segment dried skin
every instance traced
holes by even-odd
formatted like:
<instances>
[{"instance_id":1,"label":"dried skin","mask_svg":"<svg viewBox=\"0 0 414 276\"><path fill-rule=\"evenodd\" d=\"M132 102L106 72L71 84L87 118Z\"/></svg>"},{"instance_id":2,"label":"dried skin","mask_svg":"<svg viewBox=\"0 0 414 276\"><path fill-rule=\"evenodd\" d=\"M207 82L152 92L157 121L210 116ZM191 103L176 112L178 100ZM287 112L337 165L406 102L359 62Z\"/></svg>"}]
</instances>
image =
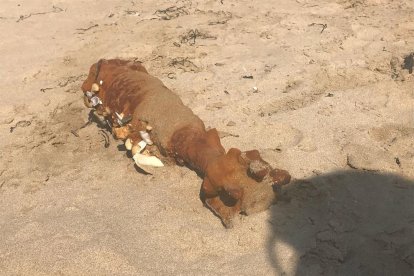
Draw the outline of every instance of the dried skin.
<instances>
[{"instance_id":1,"label":"dried skin","mask_svg":"<svg viewBox=\"0 0 414 276\"><path fill-rule=\"evenodd\" d=\"M113 135L119 139L125 140L129 138L134 148L140 140L139 131L144 130L150 125L151 131L151 138L160 152L165 156L173 157L179 164L185 164L197 171L204 176L201 192L203 202L220 218L226 227L231 227L233 218L240 213L249 214L265 210L276 200L275 186L287 184L290 180L290 176L286 171L274 169L265 161L261 157L257 150L243 152L234 148L230 149L227 153L221 144L218 132L214 129L206 130L203 122L189 108L184 105L179 97L165 86L160 80L150 75L142 65L137 62L116 59L104 60L91 66L89 74L82 86L84 93L91 90L93 84L103 81L97 95L102 101L102 105L98 106L97 110L113 123ZM131 116L132 120L126 126L118 126L115 113ZM87 99L84 105L88 105Z\"/></svg>"}]
</instances>

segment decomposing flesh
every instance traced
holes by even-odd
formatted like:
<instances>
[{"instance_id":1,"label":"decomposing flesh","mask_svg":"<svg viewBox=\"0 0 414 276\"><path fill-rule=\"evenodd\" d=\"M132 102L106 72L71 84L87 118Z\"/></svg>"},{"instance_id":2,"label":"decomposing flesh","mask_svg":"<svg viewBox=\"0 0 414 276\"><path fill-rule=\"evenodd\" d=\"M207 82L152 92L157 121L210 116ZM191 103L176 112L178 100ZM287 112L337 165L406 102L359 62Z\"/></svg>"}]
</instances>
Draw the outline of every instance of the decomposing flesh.
<instances>
[{"instance_id":1,"label":"decomposing flesh","mask_svg":"<svg viewBox=\"0 0 414 276\"><path fill-rule=\"evenodd\" d=\"M185 106L179 97L165 86L160 80L150 75L139 62L115 59L111 60L101 60L91 66L89 74L82 87L84 94L84 102L87 107L95 108L97 113L110 125L115 138L123 140L127 149L132 151L133 157L138 166L145 171L151 171L150 167L156 167L163 166L162 158L174 158L178 164L184 164L198 172L204 178L201 188L201 199L222 221L226 227L231 227L233 219L238 213L250 214L266 210L275 200L279 187L290 182L290 174L286 171L272 168L267 162L263 160L257 150L242 152L235 148L231 148L227 153L221 144L216 129L206 130L205 126L201 119Z\"/></svg>"}]
</instances>

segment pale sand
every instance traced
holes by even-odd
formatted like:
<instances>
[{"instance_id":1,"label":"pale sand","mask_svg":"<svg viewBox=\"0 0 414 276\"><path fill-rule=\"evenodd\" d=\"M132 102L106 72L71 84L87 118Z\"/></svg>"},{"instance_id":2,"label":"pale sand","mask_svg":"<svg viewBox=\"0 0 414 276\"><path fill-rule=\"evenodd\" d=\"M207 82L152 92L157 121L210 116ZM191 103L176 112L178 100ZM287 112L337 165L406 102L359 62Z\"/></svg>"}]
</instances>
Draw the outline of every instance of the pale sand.
<instances>
[{"instance_id":1,"label":"pale sand","mask_svg":"<svg viewBox=\"0 0 414 276\"><path fill-rule=\"evenodd\" d=\"M52 1L40 0L22 1L2 0L0 4L1 57L0 146L0 274L5 275L218 275L408 275L414 272L414 76L400 67L403 57L414 50L414 2L401 0L275 1L150 1ZM221 140L227 149L232 146L245 150L256 148L274 166L288 170L295 179L280 202L266 212L238 219L234 229L227 230L199 199L200 178L186 167L166 166L153 176L139 174L124 151L118 149L119 142L111 140L111 145L105 150L103 138L95 124L79 131L79 139L69 132L86 121L88 111L83 106L79 87L91 64L102 57L136 58L182 98L207 124L229 134ZM201 35L194 40L182 38L193 28ZM181 7L164 14L155 12L172 6Z\"/></svg>"}]
</instances>

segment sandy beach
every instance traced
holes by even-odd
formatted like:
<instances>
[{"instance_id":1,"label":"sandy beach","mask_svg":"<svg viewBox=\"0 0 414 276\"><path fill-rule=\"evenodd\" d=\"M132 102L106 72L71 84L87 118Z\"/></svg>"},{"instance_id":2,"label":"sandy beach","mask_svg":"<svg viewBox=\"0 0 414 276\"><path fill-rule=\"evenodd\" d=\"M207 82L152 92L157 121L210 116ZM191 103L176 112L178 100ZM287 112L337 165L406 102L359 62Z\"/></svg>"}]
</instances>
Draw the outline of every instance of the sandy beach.
<instances>
[{"instance_id":1,"label":"sandy beach","mask_svg":"<svg viewBox=\"0 0 414 276\"><path fill-rule=\"evenodd\" d=\"M414 275L414 74L410 72L410 53L414 53L414 2L399 0L328 0L238 1L234 0L132 1L60 1L40 0L20 1L4 0L0 2L1 63L0 119L0 275ZM151 176L138 173L119 140L107 140L96 124L80 129L77 137L71 132L87 122L89 110L84 107L80 87L91 65L101 58L116 58L141 61L150 73L159 78L172 90L210 127L218 128L224 148L236 147L242 150L258 149L263 157L275 167L288 170L294 179L285 187L279 201L267 211L255 215L238 217L233 229L225 229L218 218L202 204L199 195L202 179L186 167L167 165Z\"/></svg>"}]
</instances>

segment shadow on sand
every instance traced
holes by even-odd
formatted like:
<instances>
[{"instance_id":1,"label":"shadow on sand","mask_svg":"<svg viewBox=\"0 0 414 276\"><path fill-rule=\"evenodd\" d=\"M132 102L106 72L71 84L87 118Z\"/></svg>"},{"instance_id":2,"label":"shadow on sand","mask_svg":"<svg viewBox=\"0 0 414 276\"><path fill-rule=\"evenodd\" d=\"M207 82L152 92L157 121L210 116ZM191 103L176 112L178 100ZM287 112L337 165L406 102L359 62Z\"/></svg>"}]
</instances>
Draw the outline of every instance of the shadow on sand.
<instances>
[{"instance_id":1,"label":"shadow on sand","mask_svg":"<svg viewBox=\"0 0 414 276\"><path fill-rule=\"evenodd\" d=\"M278 204L271 208L272 213L269 222L270 234L267 246L268 254L275 271L275 275L414 275L414 180L409 180L393 174L382 174L365 171L349 170L351 171L340 171L303 180L298 180L286 187L284 194Z\"/></svg>"}]
</instances>

